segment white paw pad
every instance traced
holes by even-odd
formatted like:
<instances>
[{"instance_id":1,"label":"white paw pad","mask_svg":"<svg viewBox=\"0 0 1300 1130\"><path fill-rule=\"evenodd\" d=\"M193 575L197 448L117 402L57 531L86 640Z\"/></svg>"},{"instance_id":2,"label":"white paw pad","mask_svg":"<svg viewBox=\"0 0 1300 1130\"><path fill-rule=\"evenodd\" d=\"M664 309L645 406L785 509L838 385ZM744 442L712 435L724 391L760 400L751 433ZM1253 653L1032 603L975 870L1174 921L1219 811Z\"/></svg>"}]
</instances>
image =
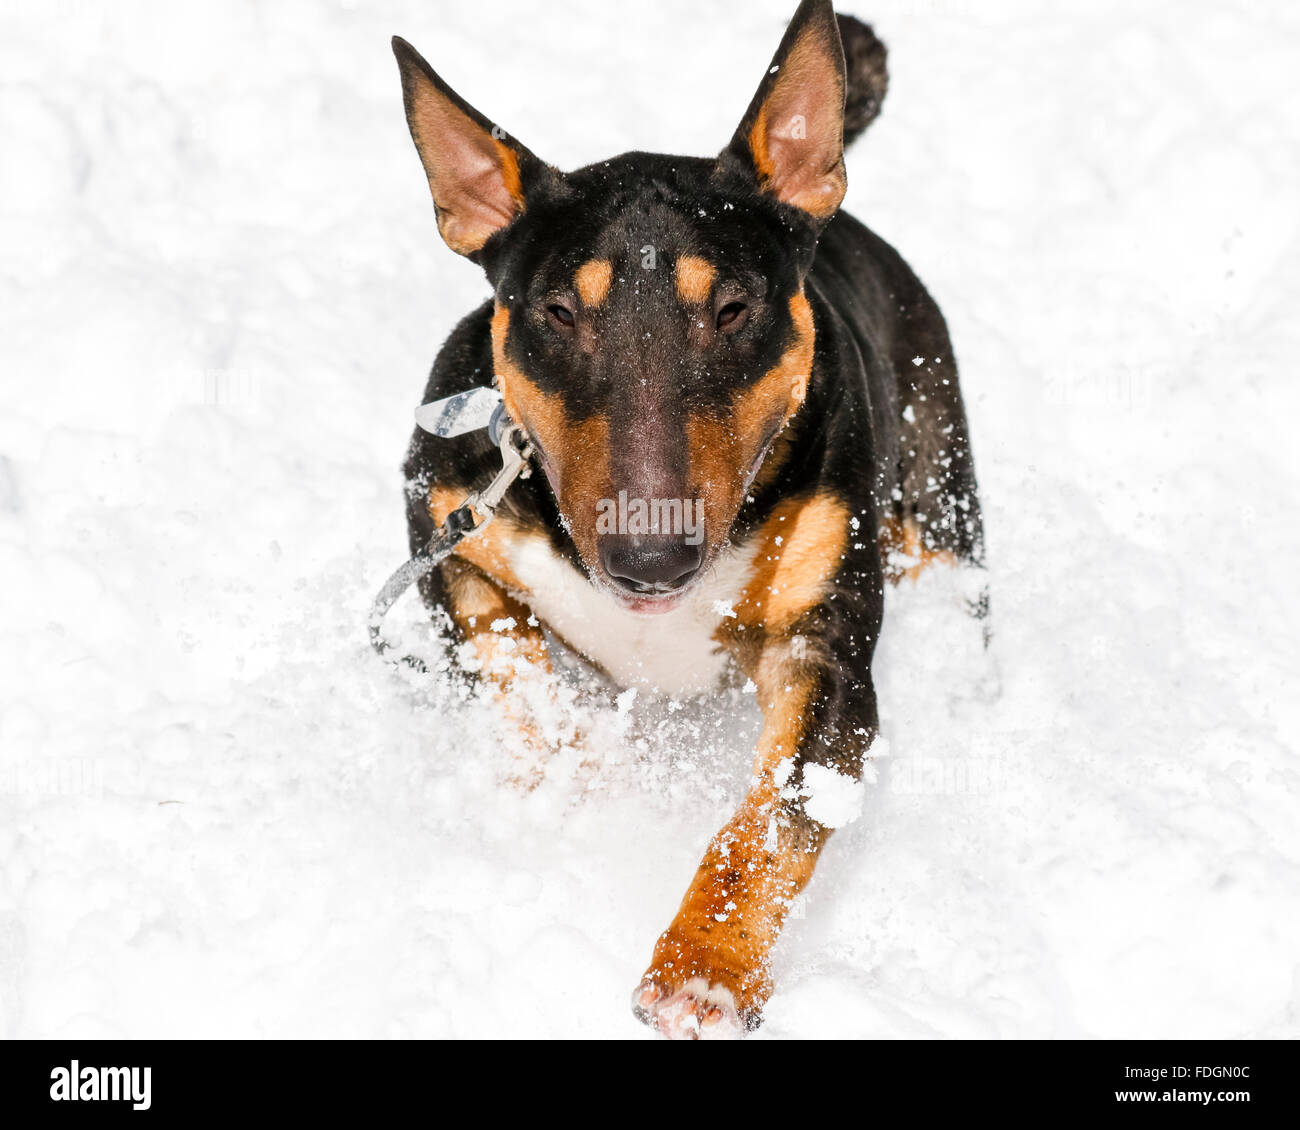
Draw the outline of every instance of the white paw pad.
<instances>
[{"instance_id":1,"label":"white paw pad","mask_svg":"<svg viewBox=\"0 0 1300 1130\"><path fill-rule=\"evenodd\" d=\"M733 995L730 990L719 984L711 984L702 977L695 977L672 993L651 979L643 982L633 995L633 1010L637 1017L668 1039L734 1039L744 1035L744 1027L739 1018Z\"/></svg>"}]
</instances>

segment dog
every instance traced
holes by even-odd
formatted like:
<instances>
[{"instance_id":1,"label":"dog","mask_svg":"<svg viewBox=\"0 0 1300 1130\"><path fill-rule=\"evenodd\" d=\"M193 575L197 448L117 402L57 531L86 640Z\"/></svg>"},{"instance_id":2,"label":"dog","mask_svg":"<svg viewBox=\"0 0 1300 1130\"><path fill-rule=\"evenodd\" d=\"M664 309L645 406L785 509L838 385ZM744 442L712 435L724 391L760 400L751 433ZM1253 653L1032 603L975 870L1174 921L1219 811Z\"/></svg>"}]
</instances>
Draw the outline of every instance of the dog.
<instances>
[{"instance_id":1,"label":"dog","mask_svg":"<svg viewBox=\"0 0 1300 1130\"><path fill-rule=\"evenodd\" d=\"M462 100L405 40L394 38L408 125L427 176L443 241L483 268L494 296L458 324L433 362L426 402L495 382L510 418L528 434L542 472L513 486L491 527L465 541L421 584L425 602L450 622L455 650L479 656L478 673L509 701L517 679L549 662L550 637L582 655L616 683L683 695L716 686L729 669L751 680L764 718L748 794L711 842L632 999L635 1015L668 1037L734 1036L755 1028L773 989L770 958L792 900L804 889L832 829L809 815L808 779L860 778L879 723L871 667L886 587L939 561L983 568L983 530L966 421L949 334L936 303L896 251L840 208L847 187L843 151L877 116L888 85L885 48L866 24L834 13L829 0L802 0L731 141L715 159L632 152L563 174ZM500 467L495 446L480 432L448 440L416 431L404 469L412 551Z\"/></svg>"}]
</instances>

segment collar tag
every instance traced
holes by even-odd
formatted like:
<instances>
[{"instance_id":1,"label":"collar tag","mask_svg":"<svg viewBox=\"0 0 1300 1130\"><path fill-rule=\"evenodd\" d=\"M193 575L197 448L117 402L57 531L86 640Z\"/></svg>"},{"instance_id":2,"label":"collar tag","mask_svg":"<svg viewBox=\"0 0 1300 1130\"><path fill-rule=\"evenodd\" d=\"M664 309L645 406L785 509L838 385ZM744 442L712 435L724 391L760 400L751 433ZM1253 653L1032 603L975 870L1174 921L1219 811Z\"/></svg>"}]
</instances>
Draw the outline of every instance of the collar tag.
<instances>
[{"instance_id":1,"label":"collar tag","mask_svg":"<svg viewBox=\"0 0 1300 1130\"><path fill-rule=\"evenodd\" d=\"M451 438L471 432L488 428L502 400L501 392L491 387L478 387L419 406L415 411L415 421L420 428L442 438Z\"/></svg>"}]
</instances>

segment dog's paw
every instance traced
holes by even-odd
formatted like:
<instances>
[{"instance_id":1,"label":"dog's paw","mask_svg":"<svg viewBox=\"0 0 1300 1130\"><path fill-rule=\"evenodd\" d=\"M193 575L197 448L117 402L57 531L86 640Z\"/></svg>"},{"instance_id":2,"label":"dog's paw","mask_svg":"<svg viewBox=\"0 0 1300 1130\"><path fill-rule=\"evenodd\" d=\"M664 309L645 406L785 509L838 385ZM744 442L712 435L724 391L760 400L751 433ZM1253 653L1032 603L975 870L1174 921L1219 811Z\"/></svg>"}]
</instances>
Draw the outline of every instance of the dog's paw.
<instances>
[{"instance_id":1,"label":"dog's paw","mask_svg":"<svg viewBox=\"0 0 1300 1130\"><path fill-rule=\"evenodd\" d=\"M694 977L678 988L666 986L651 978L644 980L633 995L633 1011L636 1017L668 1039L696 1040L701 1039L735 1039L744 1035L745 1027L740 1018L732 991L718 982L710 982L703 977Z\"/></svg>"}]
</instances>

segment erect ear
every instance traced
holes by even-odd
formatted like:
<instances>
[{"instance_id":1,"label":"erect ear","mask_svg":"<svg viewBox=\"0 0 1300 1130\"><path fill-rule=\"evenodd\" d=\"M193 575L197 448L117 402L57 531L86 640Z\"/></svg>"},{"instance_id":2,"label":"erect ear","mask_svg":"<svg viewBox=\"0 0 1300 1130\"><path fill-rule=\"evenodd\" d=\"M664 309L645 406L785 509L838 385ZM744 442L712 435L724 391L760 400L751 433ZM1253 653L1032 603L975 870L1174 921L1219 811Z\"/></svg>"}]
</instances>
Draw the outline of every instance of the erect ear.
<instances>
[{"instance_id":1,"label":"erect ear","mask_svg":"<svg viewBox=\"0 0 1300 1130\"><path fill-rule=\"evenodd\" d=\"M760 190L824 223L841 204L847 185L843 157L843 128L845 97L844 55L831 0L802 0L737 132L718 162L755 179Z\"/></svg>"},{"instance_id":2,"label":"erect ear","mask_svg":"<svg viewBox=\"0 0 1300 1130\"><path fill-rule=\"evenodd\" d=\"M429 181L441 235L453 250L468 257L479 251L494 233L510 225L524 209L526 188L545 170L540 161L459 97L406 41L395 36L391 43L400 69L407 123Z\"/></svg>"}]
</instances>

